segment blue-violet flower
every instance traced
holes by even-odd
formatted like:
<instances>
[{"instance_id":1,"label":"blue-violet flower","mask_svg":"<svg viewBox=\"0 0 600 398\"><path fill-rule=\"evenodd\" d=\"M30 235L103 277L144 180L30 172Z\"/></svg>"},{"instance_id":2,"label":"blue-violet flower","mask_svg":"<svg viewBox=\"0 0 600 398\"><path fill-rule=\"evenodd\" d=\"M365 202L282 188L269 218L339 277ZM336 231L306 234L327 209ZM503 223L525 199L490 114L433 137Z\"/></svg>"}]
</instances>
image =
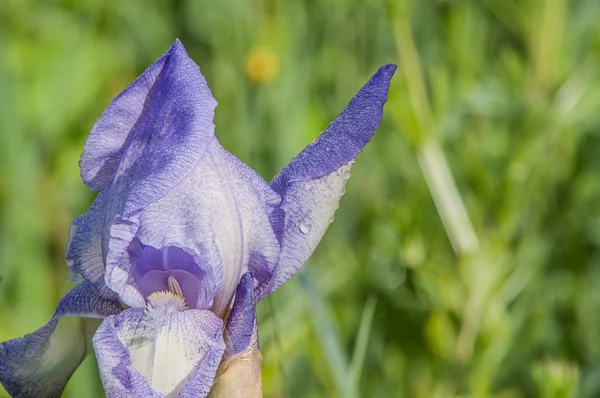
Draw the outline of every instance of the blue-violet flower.
<instances>
[{"instance_id":1,"label":"blue-violet flower","mask_svg":"<svg viewBox=\"0 0 600 398\"><path fill-rule=\"evenodd\" d=\"M395 65L382 66L334 121L269 183L222 147L214 135L213 115L217 103L197 65L190 59L181 43L177 40L169 50L114 99L90 131L80 162L82 180L88 187L99 192L89 211L72 222L65 258L73 274L80 283L64 296L49 323L32 334L0 344L0 383L15 397L58 397L74 371L93 347L108 397L207 397L213 385L219 364L242 353L258 349L255 302L267 296L293 276L313 252L325 232L341 198L352 163L379 125Z\"/></svg>"}]
</instances>

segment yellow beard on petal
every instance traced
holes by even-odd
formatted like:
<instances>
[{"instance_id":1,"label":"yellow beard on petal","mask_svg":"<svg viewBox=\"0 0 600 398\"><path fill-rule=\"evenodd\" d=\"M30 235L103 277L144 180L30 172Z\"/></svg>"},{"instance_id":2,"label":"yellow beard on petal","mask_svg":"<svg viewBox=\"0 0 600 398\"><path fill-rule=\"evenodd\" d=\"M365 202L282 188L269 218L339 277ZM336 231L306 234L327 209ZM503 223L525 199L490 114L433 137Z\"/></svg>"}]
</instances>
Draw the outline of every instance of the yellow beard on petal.
<instances>
[{"instance_id":1,"label":"yellow beard on petal","mask_svg":"<svg viewBox=\"0 0 600 398\"><path fill-rule=\"evenodd\" d=\"M188 309L184 300L181 296L170 291L157 291L148 296L147 301L146 310L150 313L170 313L182 311Z\"/></svg>"}]
</instances>

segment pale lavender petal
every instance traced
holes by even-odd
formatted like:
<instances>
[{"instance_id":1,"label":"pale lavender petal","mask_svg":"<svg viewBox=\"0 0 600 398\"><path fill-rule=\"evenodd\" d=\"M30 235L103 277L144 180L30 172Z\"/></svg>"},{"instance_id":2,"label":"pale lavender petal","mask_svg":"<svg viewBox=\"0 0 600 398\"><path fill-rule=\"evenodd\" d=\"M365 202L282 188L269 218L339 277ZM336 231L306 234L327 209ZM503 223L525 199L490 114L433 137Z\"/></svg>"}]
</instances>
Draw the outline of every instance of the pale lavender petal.
<instances>
[{"instance_id":1,"label":"pale lavender petal","mask_svg":"<svg viewBox=\"0 0 600 398\"><path fill-rule=\"evenodd\" d=\"M102 247L102 231L104 212L107 199L106 193L101 192L97 197L87 213L74 219L71 225L66 253L66 260L71 270L73 280L77 281L82 280L88 281L94 285L102 297L115 300L116 294L106 286L104 280L104 265Z\"/></svg>"},{"instance_id":2,"label":"pale lavender petal","mask_svg":"<svg viewBox=\"0 0 600 398\"><path fill-rule=\"evenodd\" d=\"M107 130L122 128L122 135L128 135L121 143L123 147L112 155L121 157L111 185L102 187L108 192L109 201L106 206L103 223L103 250L106 268L105 279L106 285L119 294L121 300L131 306L142 306L146 303L135 283L130 267L117 267L122 263L128 263L126 252L139 228L139 211L159 199L178 185L193 171L210 143L215 141L213 120L216 103L198 67L189 57L180 42L176 41L166 55L154 65L161 65L150 89L125 91L113 110L112 104L98 123L109 127L91 133L90 140L100 140ZM123 108L138 106L143 103L139 116L132 125L133 119L128 118L126 122L119 119ZM87 146L82 159L82 174L86 175L85 159L88 152L90 158L103 160L102 156L95 156L93 148ZM190 250L199 258L207 254L195 251L196 246L186 246L174 241L171 245ZM142 82L151 81L158 67L149 69L148 76L140 78ZM164 246L142 242L160 249ZM109 121L115 119L117 123L103 122L104 118ZM184 231L175 231L176 236Z\"/></svg>"},{"instance_id":3,"label":"pale lavender petal","mask_svg":"<svg viewBox=\"0 0 600 398\"><path fill-rule=\"evenodd\" d=\"M216 293L210 309L222 318L230 306L237 285L243 272L262 264L267 269L273 268L277 260L280 246L271 222L273 212L277 212L281 199L262 178L214 141L207 148L197 167L185 180L161 199L140 211L135 237L143 244L157 248L176 246L194 254L194 261L207 275L205 279L214 283ZM114 250L115 263L111 263L111 255L107 263L107 280L110 285L128 305L139 306L143 298L139 288L134 278L130 277L134 270L131 256L120 255ZM123 254L128 248L121 246ZM199 305L195 308L205 308Z\"/></svg>"},{"instance_id":4,"label":"pale lavender petal","mask_svg":"<svg viewBox=\"0 0 600 398\"><path fill-rule=\"evenodd\" d=\"M82 177L88 186L102 191L90 212L74 221L68 259L74 272L97 284L98 275L104 271L106 286L121 295L122 300L130 305L145 305L143 298L130 283L133 277L132 273L115 271L114 267L122 260L139 227L139 210L159 199L176 186L193 171L210 142L215 141L213 120L216 103L197 65L190 59L181 43L177 39L168 52L149 68L113 101L95 125L87 141L80 162ZM99 244L96 235L100 232L102 237Z\"/></svg>"},{"instance_id":5,"label":"pale lavender petal","mask_svg":"<svg viewBox=\"0 0 600 398\"><path fill-rule=\"evenodd\" d=\"M224 356L224 360L228 359L246 350L259 348L256 318L256 305L254 293L254 280L250 272L243 275L237 288L234 303L229 317L227 321L224 337L227 347Z\"/></svg>"},{"instance_id":6,"label":"pale lavender petal","mask_svg":"<svg viewBox=\"0 0 600 398\"><path fill-rule=\"evenodd\" d=\"M285 212L285 226L282 237L282 248L278 263L269 282L258 286L257 293L259 298L263 298L291 278L311 255L324 234L339 204L354 159L369 141L380 124L391 78L396 70L396 65L384 65L376 73L355 96L341 114L321 133L319 137L291 161L273 180L271 184L274 190L284 198L280 208Z\"/></svg>"},{"instance_id":7,"label":"pale lavender petal","mask_svg":"<svg viewBox=\"0 0 600 398\"><path fill-rule=\"evenodd\" d=\"M130 128L129 136L123 143L122 155L111 186L103 189L110 189L110 198L109 213L127 218L132 216L139 210L159 199L176 186L195 168L210 143L215 141L213 120L216 103L199 68L187 54L182 44L177 40L165 55L162 68L150 90L145 97L135 98L136 104L143 101L143 110L133 125L116 124L112 127L121 127ZM101 137L104 132L93 132L90 137ZM132 106L128 103L122 107ZM87 148L82 157L88 152Z\"/></svg>"},{"instance_id":8,"label":"pale lavender petal","mask_svg":"<svg viewBox=\"0 0 600 398\"><path fill-rule=\"evenodd\" d=\"M48 324L32 333L20 338L0 343L0 382L13 397L59 397L70 377L89 352L91 337L102 318L117 314L121 309L119 303L101 297L91 283L83 282L72 289L61 299L55 313Z\"/></svg>"},{"instance_id":9,"label":"pale lavender petal","mask_svg":"<svg viewBox=\"0 0 600 398\"><path fill-rule=\"evenodd\" d=\"M222 337L222 321L209 311L185 309L183 302L171 293L155 293L150 297L147 309L135 308L128 309L116 316L110 317L103 322L94 336L93 343L104 387L109 397L143 397L182 396L191 392L197 397L205 397L211 388L216 370L220 362L225 346Z\"/></svg>"},{"instance_id":10,"label":"pale lavender petal","mask_svg":"<svg viewBox=\"0 0 600 398\"><path fill-rule=\"evenodd\" d=\"M188 56L182 44L177 39L169 50L114 99L94 126L86 142L80 163L82 177L91 189L104 190L117 183L119 192L128 194L128 213L157 199L174 186L193 169L207 144L214 136L213 116L217 103L198 67Z\"/></svg>"},{"instance_id":11,"label":"pale lavender petal","mask_svg":"<svg viewBox=\"0 0 600 398\"><path fill-rule=\"evenodd\" d=\"M116 99L98 122L89 138L81 163L82 173L88 186L106 191L109 199L104 211L102 249L105 267L105 282L129 307L145 306L145 297L149 289L162 287L165 274L152 273L143 281L145 271L135 276L136 256L131 256L136 239L144 246L150 246L161 252L170 247L186 251L202 274L201 278L186 265L185 270L202 282L194 308L204 308L208 305L221 317L229 309L239 277L251 266L259 280L270 277L270 272L277 260L279 244L275 219L282 221L280 206L281 199L262 178L221 147L213 134L214 127L212 121L216 104L199 69L187 55L178 40L169 51Z\"/></svg>"},{"instance_id":12,"label":"pale lavender petal","mask_svg":"<svg viewBox=\"0 0 600 398\"><path fill-rule=\"evenodd\" d=\"M107 397L122 397L141 398L146 397L157 398L165 396L153 390L144 376L133 367L129 351L120 337L118 331L125 324L127 328L131 322L135 325L140 323L143 316L143 309L128 309L116 317L108 317L99 327L93 339L94 348L103 384Z\"/></svg>"}]
</instances>

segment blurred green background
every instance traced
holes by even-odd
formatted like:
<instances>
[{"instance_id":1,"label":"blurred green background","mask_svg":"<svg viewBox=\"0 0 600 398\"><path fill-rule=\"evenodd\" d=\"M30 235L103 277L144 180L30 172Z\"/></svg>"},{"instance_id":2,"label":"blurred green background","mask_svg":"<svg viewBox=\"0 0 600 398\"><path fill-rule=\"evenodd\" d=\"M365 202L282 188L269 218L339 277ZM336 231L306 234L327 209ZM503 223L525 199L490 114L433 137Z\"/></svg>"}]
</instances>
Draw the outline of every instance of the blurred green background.
<instances>
[{"instance_id":1,"label":"blurred green background","mask_svg":"<svg viewBox=\"0 0 600 398\"><path fill-rule=\"evenodd\" d=\"M45 324L61 296L70 286L64 252L70 220L86 211L94 196L80 180L77 162L89 129L113 97L157 58L179 37L204 73L219 104L216 116L217 134L224 146L268 179L319 134L382 63L398 63L381 129L358 159L336 218L315 254L298 275L258 308L264 362L263 379L265 397L600 397L600 29L599 0L301 0L57 1L0 0L0 341L18 337ZM70 381L65 397L99 397L104 395L91 355Z\"/></svg>"}]
</instances>

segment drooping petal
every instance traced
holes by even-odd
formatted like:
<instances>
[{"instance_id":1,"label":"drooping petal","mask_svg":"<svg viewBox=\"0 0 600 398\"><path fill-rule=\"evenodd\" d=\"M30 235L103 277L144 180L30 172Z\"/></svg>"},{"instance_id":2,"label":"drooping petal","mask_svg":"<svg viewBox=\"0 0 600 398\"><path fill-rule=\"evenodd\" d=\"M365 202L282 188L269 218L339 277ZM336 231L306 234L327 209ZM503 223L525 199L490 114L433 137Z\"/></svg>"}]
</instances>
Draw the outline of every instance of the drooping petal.
<instances>
[{"instance_id":1,"label":"drooping petal","mask_svg":"<svg viewBox=\"0 0 600 398\"><path fill-rule=\"evenodd\" d=\"M100 326L94 337L93 342L104 388L109 397L141 397L186 396L205 397L212 386L214 376L225 347L222 337L222 321L209 311L185 309L183 302L176 296L169 293L155 293L150 296L147 309L133 308L124 311L118 315L106 319Z\"/></svg>"},{"instance_id":2,"label":"drooping petal","mask_svg":"<svg viewBox=\"0 0 600 398\"><path fill-rule=\"evenodd\" d=\"M236 291L236 295L230 315L227 321L224 335L224 339L227 345L223 359L226 360L240 353L245 351L259 348L256 318L256 303L254 295L254 279L250 273L245 273L242 277Z\"/></svg>"},{"instance_id":3,"label":"drooping petal","mask_svg":"<svg viewBox=\"0 0 600 398\"><path fill-rule=\"evenodd\" d=\"M214 285L215 296L210 309L222 318L228 309L241 276L249 267L257 270L273 268L277 260L280 246L271 222L272 214L277 212L281 199L260 176L220 146L216 139L206 149L198 165L188 177L161 199L140 211L134 236L143 244L158 248L173 246L183 248L195 254L195 262L206 271L207 277ZM134 269L131 258L123 254L127 249L125 243L134 237L130 235L112 243L107 262L107 282L129 306L140 306L143 302L143 297L136 285L135 279L130 277ZM257 272L256 278L271 276ZM207 309L198 302L196 308ZM128 225L123 225L124 230L128 231ZM115 250L118 244L121 251Z\"/></svg>"},{"instance_id":4,"label":"drooping petal","mask_svg":"<svg viewBox=\"0 0 600 398\"><path fill-rule=\"evenodd\" d=\"M385 65L366 83L337 118L321 133L319 137L292 160L273 180L271 184L274 190L284 198L281 207L285 213L285 221L280 258L270 281L259 286L257 290L259 298L265 297L293 276L310 256L323 236L338 205L354 159L369 141L380 124L391 78L396 70L396 65Z\"/></svg>"},{"instance_id":5,"label":"drooping petal","mask_svg":"<svg viewBox=\"0 0 600 398\"><path fill-rule=\"evenodd\" d=\"M14 397L59 397L68 380L90 350L91 337L98 326L101 318L117 314L121 310L120 303L102 298L91 283L83 282L72 289L61 299L55 313L48 324L32 333L20 338L0 343L0 381L6 390Z\"/></svg>"},{"instance_id":6,"label":"drooping petal","mask_svg":"<svg viewBox=\"0 0 600 398\"><path fill-rule=\"evenodd\" d=\"M86 280L93 284L102 296L109 299L115 299L115 293L106 286L104 280L104 264L102 248L102 237L104 210L106 205L107 197L106 191L99 193L91 207L87 213L74 219L71 225L66 253L66 260L71 270L72 278L76 280Z\"/></svg>"}]
</instances>

